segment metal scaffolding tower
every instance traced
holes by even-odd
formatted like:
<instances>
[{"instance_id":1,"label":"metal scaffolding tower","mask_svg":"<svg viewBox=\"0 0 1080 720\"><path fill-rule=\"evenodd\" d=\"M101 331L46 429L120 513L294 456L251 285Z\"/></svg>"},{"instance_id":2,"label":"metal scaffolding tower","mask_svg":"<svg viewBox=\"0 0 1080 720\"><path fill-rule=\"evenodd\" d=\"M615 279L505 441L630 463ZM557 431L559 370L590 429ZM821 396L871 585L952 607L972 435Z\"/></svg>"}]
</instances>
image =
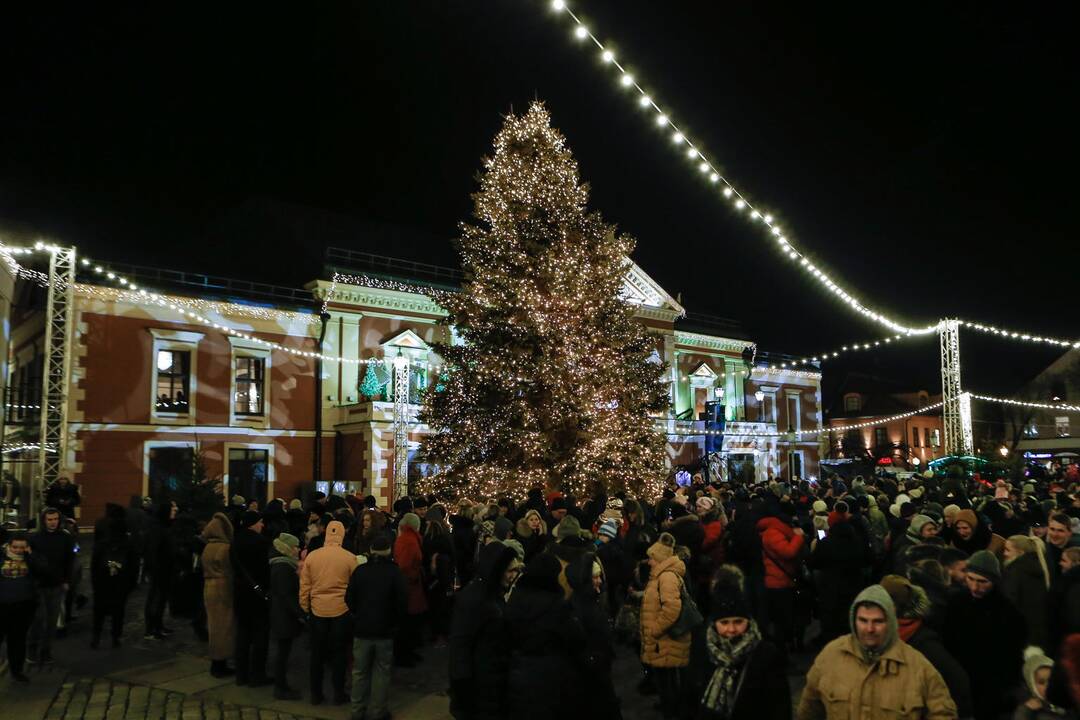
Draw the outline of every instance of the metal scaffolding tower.
<instances>
[{"instance_id":1,"label":"metal scaffolding tower","mask_svg":"<svg viewBox=\"0 0 1080 720\"><path fill-rule=\"evenodd\" d=\"M941 366L944 434L944 445L946 454L969 455L973 452L970 406L970 394L962 392L959 347L959 320L946 318L941 321L939 327Z\"/></svg>"},{"instance_id":2,"label":"metal scaffolding tower","mask_svg":"<svg viewBox=\"0 0 1080 720\"><path fill-rule=\"evenodd\" d=\"M71 320L76 263L76 248L57 248L50 256L45 322L38 466L30 498L30 517L36 517L42 500L42 494L60 475L66 458L67 436L67 402L70 379L73 324Z\"/></svg>"},{"instance_id":3,"label":"metal scaffolding tower","mask_svg":"<svg viewBox=\"0 0 1080 720\"><path fill-rule=\"evenodd\" d=\"M394 374L394 407L393 416L394 446L393 497L394 501L408 495L408 427L410 368L409 358L399 355L393 360Z\"/></svg>"}]
</instances>

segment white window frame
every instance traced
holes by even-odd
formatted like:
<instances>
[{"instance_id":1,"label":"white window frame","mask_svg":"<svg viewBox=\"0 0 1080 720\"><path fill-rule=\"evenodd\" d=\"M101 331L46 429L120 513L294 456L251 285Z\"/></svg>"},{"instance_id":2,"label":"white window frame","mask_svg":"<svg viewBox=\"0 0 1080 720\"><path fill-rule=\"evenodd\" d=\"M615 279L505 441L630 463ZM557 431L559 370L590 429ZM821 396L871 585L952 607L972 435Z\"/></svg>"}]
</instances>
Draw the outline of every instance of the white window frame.
<instances>
[{"instance_id":1,"label":"white window frame","mask_svg":"<svg viewBox=\"0 0 1080 720\"><path fill-rule=\"evenodd\" d=\"M196 447L195 443L190 441L170 441L148 440L143 442L143 463L142 486L142 498L149 495L150 450L161 448L177 447L190 448L194 454ZM156 502L157 498L152 498Z\"/></svg>"},{"instance_id":2,"label":"white window frame","mask_svg":"<svg viewBox=\"0 0 1080 720\"><path fill-rule=\"evenodd\" d=\"M228 336L232 349L229 365L230 389L228 398L230 426L266 429L270 428L270 417L272 412L271 397L271 365L272 355L270 350L264 346L245 339ZM246 415L239 415L235 412L236 392L236 359L242 357L263 358L264 364L263 376L262 401L264 410L262 416Z\"/></svg>"},{"instance_id":3,"label":"white window frame","mask_svg":"<svg viewBox=\"0 0 1080 720\"><path fill-rule=\"evenodd\" d=\"M762 418L761 422L768 423L776 425L778 421L778 414L777 397L778 387L762 387L757 388L765 394L760 403L760 409ZM764 412L769 408L771 402L771 413Z\"/></svg>"},{"instance_id":4,"label":"white window frame","mask_svg":"<svg viewBox=\"0 0 1080 720\"><path fill-rule=\"evenodd\" d=\"M844 396L843 403L844 401L844 412L861 412L862 409L861 404L861 396L856 393L851 393ZM849 400L854 400L854 407L849 407Z\"/></svg>"},{"instance_id":5,"label":"white window frame","mask_svg":"<svg viewBox=\"0 0 1080 720\"><path fill-rule=\"evenodd\" d=\"M801 393L796 390L787 390L785 393L786 412L788 416L788 425L796 432L801 431ZM795 399L795 411L794 418L792 418L791 407L791 399ZM788 427L783 430L787 431Z\"/></svg>"},{"instance_id":6,"label":"white window frame","mask_svg":"<svg viewBox=\"0 0 1080 720\"><path fill-rule=\"evenodd\" d=\"M270 498L275 497L274 486L276 480L275 469L274 443L225 442L223 448L223 471L222 478L223 496L228 503L232 495L230 488L229 471L229 452L233 449L264 450L268 451L267 460L266 498L244 498L248 502L257 499L263 508Z\"/></svg>"},{"instance_id":7,"label":"white window frame","mask_svg":"<svg viewBox=\"0 0 1080 720\"><path fill-rule=\"evenodd\" d=\"M175 425L196 425L198 363L198 345L205 335L197 332L170 330L157 328L147 328L152 336L150 399L150 424ZM159 350L187 351L189 355L188 413L179 413L157 410L157 355Z\"/></svg>"},{"instance_id":8,"label":"white window frame","mask_svg":"<svg viewBox=\"0 0 1080 720\"><path fill-rule=\"evenodd\" d=\"M792 459L794 456L798 456L800 469L799 477L805 479L805 459L803 450L788 450L788 463L787 474L789 483L794 481L794 475L792 465Z\"/></svg>"},{"instance_id":9,"label":"white window frame","mask_svg":"<svg viewBox=\"0 0 1080 720\"><path fill-rule=\"evenodd\" d=\"M931 428L931 447L940 447L941 443L941 433L939 428Z\"/></svg>"},{"instance_id":10,"label":"white window frame","mask_svg":"<svg viewBox=\"0 0 1080 720\"><path fill-rule=\"evenodd\" d=\"M1071 437L1071 430L1069 418L1066 414L1066 416L1055 416L1055 432L1058 437ZM1062 428L1064 428L1064 432L1062 432Z\"/></svg>"}]
</instances>

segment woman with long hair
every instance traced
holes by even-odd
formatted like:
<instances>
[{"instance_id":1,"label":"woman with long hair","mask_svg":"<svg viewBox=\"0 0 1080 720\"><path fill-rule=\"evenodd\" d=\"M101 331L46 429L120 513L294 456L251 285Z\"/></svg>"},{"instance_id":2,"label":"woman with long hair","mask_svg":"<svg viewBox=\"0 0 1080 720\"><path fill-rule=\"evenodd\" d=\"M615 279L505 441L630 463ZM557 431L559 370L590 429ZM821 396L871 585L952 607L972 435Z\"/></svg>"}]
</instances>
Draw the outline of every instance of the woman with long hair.
<instances>
[{"instance_id":1,"label":"woman with long hair","mask_svg":"<svg viewBox=\"0 0 1080 720\"><path fill-rule=\"evenodd\" d=\"M1037 646L1045 651L1053 649L1048 647L1047 626L1041 619L1045 617L1050 576L1042 541L1026 535L1011 535L1005 542L1003 554L1005 559L1001 582L1001 592L1020 612L1027 620L1027 644Z\"/></svg>"}]
</instances>

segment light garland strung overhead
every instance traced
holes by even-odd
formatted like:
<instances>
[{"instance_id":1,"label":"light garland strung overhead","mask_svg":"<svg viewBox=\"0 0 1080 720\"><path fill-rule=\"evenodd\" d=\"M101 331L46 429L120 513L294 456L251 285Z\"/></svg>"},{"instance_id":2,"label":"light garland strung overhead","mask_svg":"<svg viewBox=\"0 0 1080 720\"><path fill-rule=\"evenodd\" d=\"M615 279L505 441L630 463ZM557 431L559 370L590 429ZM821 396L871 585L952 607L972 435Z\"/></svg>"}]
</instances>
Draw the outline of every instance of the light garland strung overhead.
<instances>
[{"instance_id":1,"label":"light garland strung overhead","mask_svg":"<svg viewBox=\"0 0 1080 720\"><path fill-rule=\"evenodd\" d=\"M1033 408L1080 412L1080 406L1072 405L1064 403L1044 403L981 395L970 393L971 398L984 401L1010 405L1028 407Z\"/></svg>"},{"instance_id":2,"label":"light garland strung overhead","mask_svg":"<svg viewBox=\"0 0 1080 720\"><path fill-rule=\"evenodd\" d=\"M1080 340L1071 341L1003 329L990 325L964 320L959 320L960 326L971 328L986 334L990 334L1009 339L1040 344L1047 344L1062 347L1080 348Z\"/></svg>"},{"instance_id":3,"label":"light garland strung overhead","mask_svg":"<svg viewBox=\"0 0 1080 720\"><path fill-rule=\"evenodd\" d=\"M41 444L26 442L28 443L8 444L4 444L0 450L3 454L7 454L25 451L37 451L41 448ZM54 446L46 446L45 449L47 453L56 453L56 450Z\"/></svg>"},{"instance_id":4,"label":"light garland strung overhead","mask_svg":"<svg viewBox=\"0 0 1080 720\"><path fill-rule=\"evenodd\" d=\"M260 338L246 332L221 324L186 306L188 298L177 298L150 291L129 280L122 274L110 270L106 265L83 256L78 262L83 269L121 285L124 301L147 305L156 305L169 308L194 321L228 334L267 348L302 357L320 359L324 361L359 365L384 364L385 358L358 359L338 357L287 346ZM37 252L54 253L60 249L56 246L38 242L32 249L0 245L0 253L10 265L25 271L12 256ZM413 366L438 369L439 366L424 362L410 361ZM94 286L79 284L79 288L84 289L87 294L94 294ZM288 315L305 315L301 313L288 313ZM46 287L49 280L44 275ZM193 303L204 302L194 299Z\"/></svg>"},{"instance_id":5,"label":"light garland strung overhead","mask_svg":"<svg viewBox=\"0 0 1080 720\"><path fill-rule=\"evenodd\" d=\"M728 433L724 431L710 430L699 430L688 428L684 430L677 429L669 431L668 434L679 435L709 435L713 436L726 435L733 437L785 437L789 435L801 436L806 435L814 435L826 432L842 432L874 426L923 414L930 410L934 410L943 406L943 402L939 402L927 405L915 410L861 423L839 426L819 426L815 428L793 431L791 433L767 432L758 433L741 431L736 433ZM654 423L659 427L665 427L672 421L658 417Z\"/></svg>"},{"instance_id":6,"label":"light garland strung overhead","mask_svg":"<svg viewBox=\"0 0 1080 720\"><path fill-rule=\"evenodd\" d=\"M620 86L636 94L638 105L646 111L652 113L656 126L668 133L675 148L695 166L701 176L717 188L719 193L747 221L761 225L772 235L780 252L794 262L818 283L863 316L888 328L893 331L909 335L922 335L937 332L938 322L921 327L908 325L869 308L817 266L804 254L794 246L772 214L756 206L726 178L695 142L684 134L671 118L671 112L664 110L619 60L611 49L605 46L577 15L569 8L564 0L553 0L550 7L558 14L572 20L574 37L579 41L589 40L595 45L604 64L612 67L617 74Z\"/></svg>"}]
</instances>

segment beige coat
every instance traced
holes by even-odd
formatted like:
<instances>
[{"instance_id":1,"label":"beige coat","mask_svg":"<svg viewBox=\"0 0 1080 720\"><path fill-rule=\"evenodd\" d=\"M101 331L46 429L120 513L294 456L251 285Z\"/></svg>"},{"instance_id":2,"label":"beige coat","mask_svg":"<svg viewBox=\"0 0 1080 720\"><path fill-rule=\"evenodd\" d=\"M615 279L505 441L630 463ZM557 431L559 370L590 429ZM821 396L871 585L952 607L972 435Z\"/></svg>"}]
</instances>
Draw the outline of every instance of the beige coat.
<instances>
[{"instance_id":1,"label":"beige coat","mask_svg":"<svg viewBox=\"0 0 1080 720\"><path fill-rule=\"evenodd\" d=\"M649 666L663 668L686 667L689 663L691 640L691 633L675 638L670 636L667 631L678 619L682 607L680 590L685 574L685 563L675 555L659 563L650 573L650 578L643 593L641 611L641 661Z\"/></svg>"},{"instance_id":2,"label":"beige coat","mask_svg":"<svg viewBox=\"0 0 1080 720\"><path fill-rule=\"evenodd\" d=\"M829 643L817 657L806 678L806 684L796 714L797 720L869 720L878 718L919 720L924 719L944 720L957 718L957 708L942 677L923 655L899 639L894 642L873 667L867 665L854 637L848 634Z\"/></svg>"},{"instance_id":3,"label":"beige coat","mask_svg":"<svg viewBox=\"0 0 1080 720\"><path fill-rule=\"evenodd\" d=\"M202 535L207 544L202 554L202 563L204 579L204 595L209 635L209 656L211 660L225 660L234 654L234 642L233 569L230 557L233 528L227 517L222 513L216 513L204 530Z\"/></svg>"},{"instance_id":4,"label":"beige coat","mask_svg":"<svg viewBox=\"0 0 1080 720\"><path fill-rule=\"evenodd\" d=\"M358 565L356 555L342 548L345 527L338 520L328 523L323 547L310 553L301 568L299 602L302 610L318 617L332 618L341 616L349 612L344 598L352 573Z\"/></svg>"}]
</instances>

